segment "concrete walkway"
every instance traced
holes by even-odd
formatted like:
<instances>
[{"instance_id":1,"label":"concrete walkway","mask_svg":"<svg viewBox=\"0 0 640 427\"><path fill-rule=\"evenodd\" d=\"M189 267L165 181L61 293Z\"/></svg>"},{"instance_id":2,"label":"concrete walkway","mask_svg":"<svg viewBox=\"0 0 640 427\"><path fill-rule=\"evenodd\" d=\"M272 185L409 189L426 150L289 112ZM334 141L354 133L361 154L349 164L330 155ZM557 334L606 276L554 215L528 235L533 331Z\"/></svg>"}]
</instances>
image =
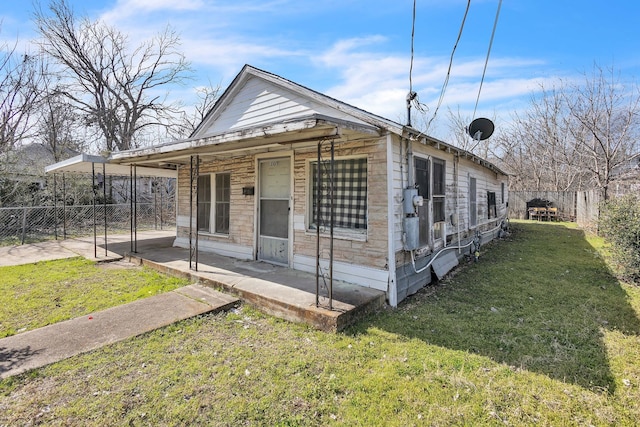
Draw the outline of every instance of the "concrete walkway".
<instances>
[{"instance_id":1,"label":"concrete walkway","mask_svg":"<svg viewBox=\"0 0 640 427\"><path fill-rule=\"evenodd\" d=\"M107 309L84 316L4 338L0 339L0 378L5 378L15 375L123 340L166 326L175 322L206 313L226 310L239 303L237 298L216 291L210 287L194 284L168 292ZM122 259L122 255L99 248L95 256L93 237L43 242L34 244L6 247L0 247L0 266L21 265L43 261L81 256L98 261L110 261ZM167 236L167 232L146 232L138 238L151 239ZM129 236L109 236L109 243L125 242Z\"/></svg>"},{"instance_id":2,"label":"concrete walkway","mask_svg":"<svg viewBox=\"0 0 640 427\"><path fill-rule=\"evenodd\" d=\"M238 299L200 285L190 285L172 291L111 308L84 316L4 338L0 340L0 378L4 378L22 373L28 370L40 367L166 326L175 322L209 312L216 312L228 309L238 303Z\"/></svg>"}]
</instances>

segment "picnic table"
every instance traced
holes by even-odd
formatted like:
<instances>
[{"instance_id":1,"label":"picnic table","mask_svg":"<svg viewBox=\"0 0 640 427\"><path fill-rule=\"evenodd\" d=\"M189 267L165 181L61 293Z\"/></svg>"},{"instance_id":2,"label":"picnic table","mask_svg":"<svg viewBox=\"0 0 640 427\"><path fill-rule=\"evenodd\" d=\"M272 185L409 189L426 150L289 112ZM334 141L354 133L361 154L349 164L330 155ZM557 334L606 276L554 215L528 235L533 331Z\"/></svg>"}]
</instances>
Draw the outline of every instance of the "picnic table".
<instances>
[{"instance_id":1,"label":"picnic table","mask_svg":"<svg viewBox=\"0 0 640 427\"><path fill-rule=\"evenodd\" d=\"M539 221L557 221L559 217L558 212L558 207L531 207L528 211L530 219L536 219Z\"/></svg>"}]
</instances>

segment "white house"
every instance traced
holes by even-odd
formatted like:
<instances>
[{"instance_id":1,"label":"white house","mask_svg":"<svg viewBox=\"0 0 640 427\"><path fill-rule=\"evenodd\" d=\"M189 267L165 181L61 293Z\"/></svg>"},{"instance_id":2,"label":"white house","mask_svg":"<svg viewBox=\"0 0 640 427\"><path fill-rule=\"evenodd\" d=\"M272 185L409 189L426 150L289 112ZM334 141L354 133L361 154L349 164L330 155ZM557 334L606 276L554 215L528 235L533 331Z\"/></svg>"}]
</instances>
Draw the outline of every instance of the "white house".
<instances>
[{"instance_id":1,"label":"white house","mask_svg":"<svg viewBox=\"0 0 640 427\"><path fill-rule=\"evenodd\" d=\"M472 252L480 241L485 242L496 236L507 211L507 175L494 165L470 153L425 135L415 129L369 113L270 73L247 65L243 68L190 138L166 144L111 154L110 161L126 165L176 168L178 172L177 246L190 247L197 231L198 249L243 259L260 260L385 291L389 304L393 306L431 281L433 270L439 277L451 269L463 255Z\"/></svg>"}]
</instances>

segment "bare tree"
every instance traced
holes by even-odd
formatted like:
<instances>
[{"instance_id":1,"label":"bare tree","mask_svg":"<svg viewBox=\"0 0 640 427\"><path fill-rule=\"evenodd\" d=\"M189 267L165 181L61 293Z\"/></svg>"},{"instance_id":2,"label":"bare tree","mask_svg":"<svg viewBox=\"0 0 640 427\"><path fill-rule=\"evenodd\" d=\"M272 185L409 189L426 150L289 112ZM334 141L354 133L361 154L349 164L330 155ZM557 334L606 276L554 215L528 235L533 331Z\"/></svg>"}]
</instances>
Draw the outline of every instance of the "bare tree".
<instances>
[{"instance_id":1,"label":"bare tree","mask_svg":"<svg viewBox=\"0 0 640 427\"><path fill-rule=\"evenodd\" d=\"M511 126L501 132L496 140L500 154L500 165L512 174L511 186L513 190L545 190L558 191L600 188L607 198L609 185L624 169L640 158L640 135L638 129L640 98L637 87L625 87L610 70L608 76L599 68L595 66L593 76L585 78L584 84L562 83L550 89L543 87L531 98L529 110L513 115Z\"/></svg>"},{"instance_id":2,"label":"bare tree","mask_svg":"<svg viewBox=\"0 0 640 427\"><path fill-rule=\"evenodd\" d=\"M177 124L170 129L170 136L179 139L190 137L195 131L199 124L204 120L206 116L213 107L219 98L220 94L220 85L214 86L210 81L208 86L203 86L196 88L196 93L198 100L191 113L183 111Z\"/></svg>"},{"instance_id":3,"label":"bare tree","mask_svg":"<svg viewBox=\"0 0 640 427\"><path fill-rule=\"evenodd\" d=\"M615 177L615 171L640 156L640 146L638 129L640 110L640 93L637 86L625 87L613 69L604 70L596 65L591 76L585 76L584 86L572 85L565 95L565 99L572 122L570 126L571 133L576 143L577 152L582 156L584 166L591 174L595 185L602 190L605 200L609 197L609 185Z\"/></svg>"},{"instance_id":4,"label":"bare tree","mask_svg":"<svg viewBox=\"0 0 640 427\"><path fill-rule=\"evenodd\" d=\"M66 0L52 0L49 5L50 14L46 14L38 5L34 14L35 23L42 37L41 47L59 66L60 84L55 91L65 96L83 115L87 125L96 126L104 138L106 151L124 150L137 147L140 134L150 128L169 126L173 115L178 112L180 106L167 102L167 86L184 82L190 75L190 66L179 49L179 36L169 27L150 40L130 49L128 37L116 29L100 21L92 21L85 17L77 18ZM157 94L164 91L164 96Z\"/></svg>"},{"instance_id":5,"label":"bare tree","mask_svg":"<svg viewBox=\"0 0 640 427\"><path fill-rule=\"evenodd\" d=\"M18 143L28 137L34 123L31 119L41 92L38 86L40 79L37 73L37 58L26 54L17 54L15 45L12 47L5 45L0 47L0 153L5 153L13 148Z\"/></svg>"},{"instance_id":6,"label":"bare tree","mask_svg":"<svg viewBox=\"0 0 640 427\"><path fill-rule=\"evenodd\" d=\"M84 149L83 142L80 137L83 124L74 106L70 104L68 99L57 90L57 78L49 71L45 62L41 61L40 75L42 79L43 95L38 110L39 119L37 139L51 151L55 163L63 160Z\"/></svg>"}]
</instances>

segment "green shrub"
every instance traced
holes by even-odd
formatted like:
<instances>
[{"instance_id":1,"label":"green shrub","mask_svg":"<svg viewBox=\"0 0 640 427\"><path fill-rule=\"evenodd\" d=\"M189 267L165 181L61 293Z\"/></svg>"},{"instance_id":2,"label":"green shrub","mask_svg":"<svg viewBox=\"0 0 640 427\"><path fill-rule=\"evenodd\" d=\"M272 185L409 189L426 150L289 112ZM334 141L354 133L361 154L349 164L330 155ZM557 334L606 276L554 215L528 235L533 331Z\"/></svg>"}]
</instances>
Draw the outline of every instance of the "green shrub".
<instances>
[{"instance_id":1,"label":"green shrub","mask_svg":"<svg viewBox=\"0 0 640 427\"><path fill-rule=\"evenodd\" d=\"M603 206L600 214L599 229L602 234L612 245L611 253L615 261L620 267L620 274L625 278L640 284L640 198L636 195L626 195L626 196L607 201Z\"/></svg>"}]
</instances>

